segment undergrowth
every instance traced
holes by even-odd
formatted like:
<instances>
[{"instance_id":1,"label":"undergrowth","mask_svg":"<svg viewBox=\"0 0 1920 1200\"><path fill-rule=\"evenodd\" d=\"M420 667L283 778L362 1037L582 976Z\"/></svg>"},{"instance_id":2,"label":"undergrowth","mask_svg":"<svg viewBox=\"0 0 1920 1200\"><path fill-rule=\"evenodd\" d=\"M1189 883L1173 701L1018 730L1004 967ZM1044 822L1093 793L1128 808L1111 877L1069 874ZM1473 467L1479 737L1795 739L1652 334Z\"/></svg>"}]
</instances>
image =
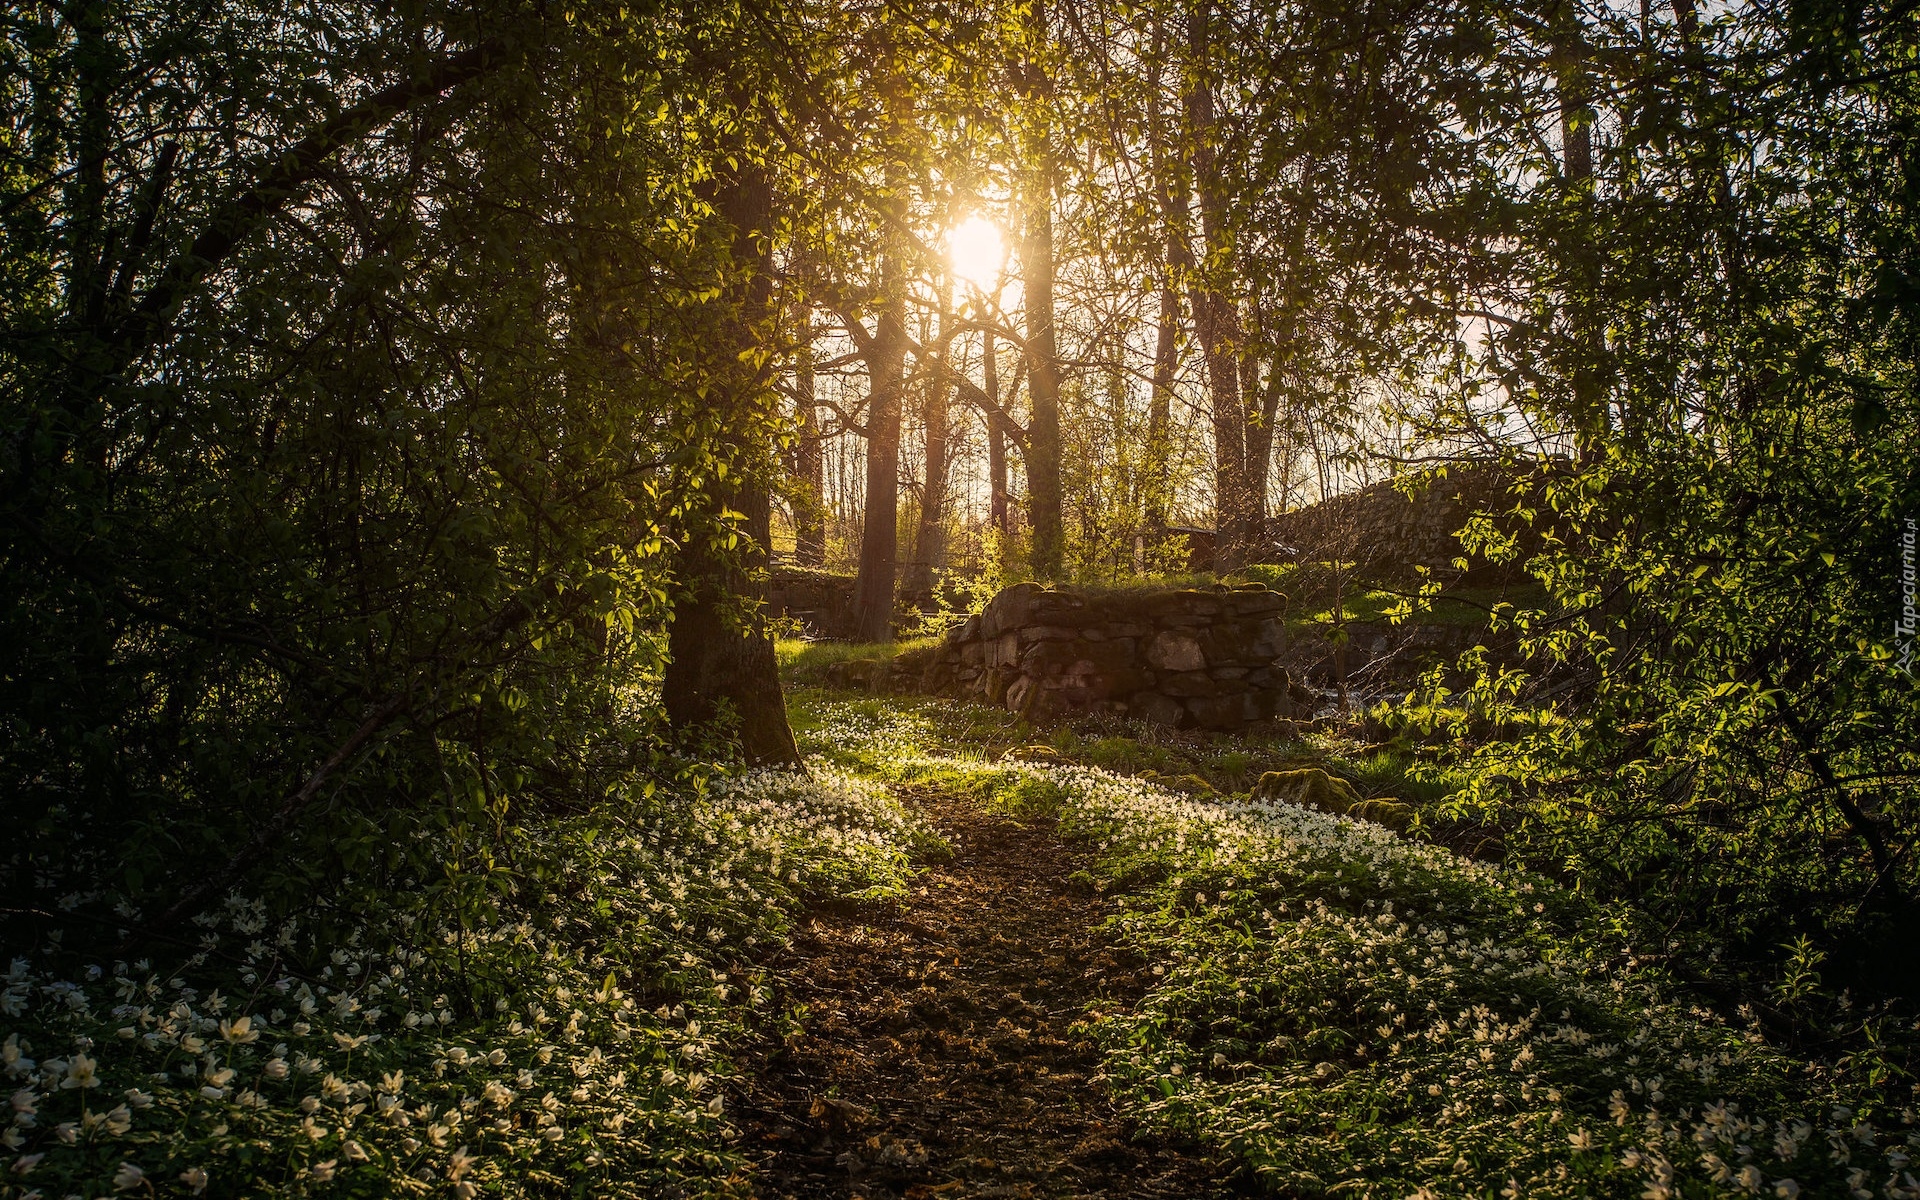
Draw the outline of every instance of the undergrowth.
<instances>
[{"instance_id":1,"label":"undergrowth","mask_svg":"<svg viewBox=\"0 0 1920 1200\"><path fill-rule=\"evenodd\" d=\"M0 996L0 1066L13 1090L0 1195L19 1197L143 1194L241 1197L446 1195L660 1197L729 1192L740 1158L728 1145L726 1048L746 1035L768 993L755 957L783 939L789 916L804 898L899 894L915 853L939 852L938 838L878 785L827 769L811 777L760 772L522 831L514 862L493 872L488 900L448 918L432 890L346 897L340 908L363 915L346 923L268 922L264 905L238 896L199 921L197 952L170 968L146 960L75 963L57 937L14 960Z\"/></svg>"},{"instance_id":2,"label":"undergrowth","mask_svg":"<svg viewBox=\"0 0 1920 1200\"><path fill-rule=\"evenodd\" d=\"M1617 1197L1647 1200L1718 1196L1920 1197L1908 1157L1919 1142L1909 1068L1912 1030L1886 1013L1856 1013L1852 1035L1824 1058L1778 1046L1747 1011L1717 1012L1680 979L1668 945L1646 940L1630 915L1523 872L1484 865L1367 823L1285 804L1196 799L1088 766L986 761L950 738L958 720L949 708L841 713L815 745L832 758L891 779L965 788L1009 812L1058 814L1063 832L1099 850L1089 883L1118 899L1113 931L1155 962L1156 985L1131 1011L1091 1016L1088 1027L1105 1052L1105 1082L1144 1125L1186 1133L1228 1151L1270 1190L1286 1194L1379 1197Z\"/></svg>"}]
</instances>

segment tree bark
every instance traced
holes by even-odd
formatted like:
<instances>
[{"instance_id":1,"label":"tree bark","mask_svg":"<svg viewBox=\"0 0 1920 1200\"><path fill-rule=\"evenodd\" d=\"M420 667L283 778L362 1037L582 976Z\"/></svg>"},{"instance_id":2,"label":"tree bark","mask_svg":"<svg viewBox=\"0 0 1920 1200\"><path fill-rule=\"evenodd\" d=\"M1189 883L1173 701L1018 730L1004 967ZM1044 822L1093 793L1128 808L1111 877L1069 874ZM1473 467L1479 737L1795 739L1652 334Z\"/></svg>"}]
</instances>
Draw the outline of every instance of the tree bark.
<instances>
[{"instance_id":1,"label":"tree bark","mask_svg":"<svg viewBox=\"0 0 1920 1200\"><path fill-rule=\"evenodd\" d=\"M871 353L867 355L870 380L867 432L866 488L862 543L856 585L856 637L865 642L891 642L898 552L899 449L906 340L905 315L908 249L904 242L907 216L907 180L897 149L906 124L901 82L893 79L887 89L889 160L886 169L877 329Z\"/></svg>"},{"instance_id":2,"label":"tree bark","mask_svg":"<svg viewBox=\"0 0 1920 1200\"><path fill-rule=\"evenodd\" d=\"M1187 106L1194 176L1200 200L1201 221L1206 257L1190 286L1195 328L1203 350L1211 398L1210 413L1215 445L1216 538L1213 570L1222 575L1245 565L1251 502L1246 461L1247 416L1238 373L1239 334L1234 306L1218 284L1231 262L1230 232L1227 227L1226 197L1219 174L1215 142L1217 127L1208 68L1211 56L1209 0L1197 0L1190 15L1190 79Z\"/></svg>"},{"instance_id":3,"label":"tree bark","mask_svg":"<svg viewBox=\"0 0 1920 1200\"><path fill-rule=\"evenodd\" d=\"M1597 248L1584 241L1584 231L1571 239L1565 249L1572 286L1568 297L1576 354L1571 373L1573 420L1582 460L1595 454L1610 425L1602 362L1605 352L1604 321L1591 310L1596 303ZM1591 109L1586 66L1587 48L1575 0L1559 0L1551 12L1552 51L1562 147L1562 179L1577 204L1584 205L1591 199L1593 113Z\"/></svg>"},{"instance_id":4,"label":"tree bark","mask_svg":"<svg viewBox=\"0 0 1920 1200\"><path fill-rule=\"evenodd\" d=\"M945 566L945 513L950 461L950 388L946 371L933 371L927 380L923 412L924 438L924 482L920 512L916 532L911 576L907 585L908 593L917 597L933 595L936 571ZM943 289L941 325L936 345L943 347L950 345L951 288Z\"/></svg>"},{"instance_id":5,"label":"tree bark","mask_svg":"<svg viewBox=\"0 0 1920 1200\"><path fill-rule=\"evenodd\" d=\"M996 409L1003 404L999 391L996 342L992 331L987 331L983 339L983 389L996 410L982 413L987 427L990 495L990 521L1000 537L1000 547L1003 554L1010 529L1009 486L1005 433Z\"/></svg>"},{"instance_id":6,"label":"tree bark","mask_svg":"<svg viewBox=\"0 0 1920 1200\"><path fill-rule=\"evenodd\" d=\"M898 257L882 270L888 277L885 287L890 294L881 304L874 357L869 360L870 382L863 532L856 586L856 637L865 642L891 641L897 570L899 454L904 358L902 319L904 278L898 271Z\"/></svg>"},{"instance_id":7,"label":"tree bark","mask_svg":"<svg viewBox=\"0 0 1920 1200\"><path fill-rule=\"evenodd\" d=\"M1248 356L1242 395L1260 397L1259 414L1248 428L1246 454L1250 499L1247 549L1251 560L1257 560L1259 552L1268 547L1268 481L1271 469L1275 429L1283 377L1281 365L1277 361L1270 364L1263 388L1254 359Z\"/></svg>"},{"instance_id":8,"label":"tree bark","mask_svg":"<svg viewBox=\"0 0 1920 1200\"><path fill-rule=\"evenodd\" d=\"M796 562L803 567L821 568L825 561L824 465L817 408L815 401L815 377L810 310L803 318L795 377L800 434L794 457Z\"/></svg>"},{"instance_id":9,"label":"tree bark","mask_svg":"<svg viewBox=\"0 0 1920 1200\"><path fill-rule=\"evenodd\" d=\"M712 340L707 374L713 403L721 407L728 426L714 448L730 466L726 479L707 480L705 520L697 521L679 565L680 592L670 630L662 697L670 728L684 737L705 730L724 717L738 722L735 734L741 754L750 764L800 766L801 758L787 719L773 643L765 621L766 567L771 505L762 459L773 457L758 408L767 384L760 362L763 350L761 335L773 316L771 263L772 186L766 168L746 161L715 181L715 205L730 234L729 279L721 302L727 306ZM745 545L729 553L720 543L728 507L744 514Z\"/></svg>"},{"instance_id":10,"label":"tree bark","mask_svg":"<svg viewBox=\"0 0 1920 1200\"><path fill-rule=\"evenodd\" d=\"M1029 57L1024 65L1025 117L1022 248L1021 253L1031 411L1026 459L1029 510L1033 533L1032 570L1040 579L1058 579L1064 567L1058 367L1055 324L1052 207L1055 168L1050 123L1051 88L1041 61L1049 36L1044 0L1033 0L1028 15Z\"/></svg>"},{"instance_id":11,"label":"tree bark","mask_svg":"<svg viewBox=\"0 0 1920 1200\"><path fill-rule=\"evenodd\" d=\"M1172 160L1166 151L1165 116L1161 101L1161 62L1165 47L1164 28L1156 21L1150 67L1149 172L1164 227L1164 245L1147 436L1145 472L1148 492L1144 512L1147 539L1156 544L1164 538L1170 521L1172 391L1179 367L1180 275L1191 269L1191 250L1187 241L1186 180L1172 178ZM1176 194L1182 201L1176 220Z\"/></svg>"},{"instance_id":12,"label":"tree bark","mask_svg":"<svg viewBox=\"0 0 1920 1200\"><path fill-rule=\"evenodd\" d=\"M1580 184L1592 177L1592 114L1585 66L1586 44L1572 0L1562 0L1554 9L1554 53L1556 72L1556 93L1563 152L1563 175L1569 184Z\"/></svg>"}]
</instances>

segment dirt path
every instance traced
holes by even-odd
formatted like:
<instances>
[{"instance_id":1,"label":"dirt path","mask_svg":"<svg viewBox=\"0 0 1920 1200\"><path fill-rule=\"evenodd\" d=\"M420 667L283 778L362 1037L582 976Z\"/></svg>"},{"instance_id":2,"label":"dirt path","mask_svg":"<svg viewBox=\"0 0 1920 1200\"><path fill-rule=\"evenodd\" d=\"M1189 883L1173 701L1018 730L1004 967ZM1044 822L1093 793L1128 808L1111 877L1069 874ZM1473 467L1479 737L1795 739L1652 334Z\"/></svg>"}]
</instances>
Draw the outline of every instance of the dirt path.
<instances>
[{"instance_id":1,"label":"dirt path","mask_svg":"<svg viewBox=\"0 0 1920 1200\"><path fill-rule=\"evenodd\" d=\"M926 872L910 901L818 914L772 966L788 1002L807 1006L806 1033L758 1062L743 1063L751 1089L740 1111L757 1194L762 1200L1126 1197L1201 1198L1236 1194L1221 1183L1224 1169L1188 1148L1133 1141L1090 1076L1097 1068L1096 1049L1073 1029L1091 1004L1118 1008L1142 993L1148 976L1093 928L1105 905L1069 878L1087 859L1053 835L1049 822L1020 823L986 815L968 801L934 795L920 798L956 851L953 861Z\"/></svg>"}]
</instances>

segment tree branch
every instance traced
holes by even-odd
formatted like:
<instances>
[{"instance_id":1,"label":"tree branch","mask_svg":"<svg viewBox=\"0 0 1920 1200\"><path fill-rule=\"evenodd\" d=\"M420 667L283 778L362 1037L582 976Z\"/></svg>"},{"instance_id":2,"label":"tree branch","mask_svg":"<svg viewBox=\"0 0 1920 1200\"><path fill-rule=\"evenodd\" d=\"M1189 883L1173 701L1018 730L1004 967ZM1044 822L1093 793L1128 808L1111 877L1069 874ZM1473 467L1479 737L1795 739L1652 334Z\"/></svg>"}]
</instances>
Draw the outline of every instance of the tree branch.
<instances>
[{"instance_id":1,"label":"tree branch","mask_svg":"<svg viewBox=\"0 0 1920 1200\"><path fill-rule=\"evenodd\" d=\"M506 43L496 39L438 59L414 76L382 89L326 121L284 154L250 187L228 201L210 218L190 244L133 305L125 321L112 340L118 353L114 356L122 370L146 351L194 288L231 255L235 249L300 192L334 153L412 108L507 62Z\"/></svg>"}]
</instances>

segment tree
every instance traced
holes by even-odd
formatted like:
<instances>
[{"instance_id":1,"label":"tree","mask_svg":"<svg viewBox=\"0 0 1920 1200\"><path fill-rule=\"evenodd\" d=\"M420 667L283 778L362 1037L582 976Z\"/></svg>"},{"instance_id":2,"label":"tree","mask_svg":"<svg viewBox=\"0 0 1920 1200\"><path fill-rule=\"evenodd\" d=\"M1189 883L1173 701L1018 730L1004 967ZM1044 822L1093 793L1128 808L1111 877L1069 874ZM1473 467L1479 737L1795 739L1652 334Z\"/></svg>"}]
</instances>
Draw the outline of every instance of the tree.
<instances>
[{"instance_id":1,"label":"tree","mask_svg":"<svg viewBox=\"0 0 1920 1200\"><path fill-rule=\"evenodd\" d=\"M712 422L705 435L715 479L691 481L707 505L693 514L697 533L678 566L682 593L675 603L661 698L670 724L684 735L703 730L723 713L737 722L738 747L749 763L799 766L801 758L788 722L773 644L762 613L770 532L771 385L766 335L776 310L771 274L773 186L769 170L752 158L758 148L740 147L713 183L716 236L725 247L722 268L725 308L719 313L709 354L692 369L706 390ZM718 534L737 519L743 539L726 546ZM732 82L738 83L738 63L727 63Z\"/></svg>"},{"instance_id":2,"label":"tree","mask_svg":"<svg viewBox=\"0 0 1920 1200\"><path fill-rule=\"evenodd\" d=\"M900 433L905 380L908 252L905 230L908 213L908 182L898 154L888 154L883 204L876 328L870 339L861 336L869 377L865 518L856 586L856 637L869 642L890 641L897 579ZM894 137L904 138L907 120L902 84L890 74L886 120Z\"/></svg>"},{"instance_id":3,"label":"tree","mask_svg":"<svg viewBox=\"0 0 1920 1200\"><path fill-rule=\"evenodd\" d=\"M1026 360L1031 413L1028 424L1026 462L1030 519L1033 532L1032 569L1042 580L1060 577L1064 553L1060 475L1060 396L1054 296L1053 210L1056 168L1051 126L1052 91L1046 64L1051 44L1044 0L1032 0L1026 15L1024 57L1020 65L1020 88L1027 102L1022 117L1021 254Z\"/></svg>"},{"instance_id":4,"label":"tree","mask_svg":"<svg viewBox=\"0 0 1920 1200\"><path fill-rule=\"evenodd\" d=\"M698 555L688 530L738 538L738 520L698 521L713 473L678 469L707 454L709 409L691 384L721 305L696 301L715 272L711 238L693 245L678 231L709 227L713 96L682 55L736 18L721 6L671 13L576 5L566 21L514 5L412 8L404 17L333 5L302 36L260 37L277 15L244 3L209 14L162 3L25 10L22 41L9 43L8 144L31 148L0 177L8 253L0 291L0 507L0 765L20 832L16 862L120 864L119 894L165 926L246 875L276 903L302 901L344 872L403 872L426 830L498 824L513 812L625 789L655 734L627 716L622 697L658 671L671 541ZM608 123L609 111L658 118Z\"/></svg>"},{"instance_id":5,"label":"tree","mask_svg":"<svg viewBox=\"0 0 1920 1200\"><path fill-rule=\"evenodd\" d=\"M1245 566L1252 532L1249 526L1254 506L1247 462L1248 415L1241 386L1240 363L1244 351L1235 302L1226 288L1236 266L1228 208L1229 198L1218 153L1219 125L1215 115L1213 21L1210 0L1195 0L1188 22L1187 136L1192 155L1192 176L1198 193L1204 258L1190 274L1189 293L1209 387L1214 444L1216 533L1214 571L1224 573Z\"/></svg>"},{"instance_id":6,"label":"tree","mask_svg":"<svg viewBox=\"0 0 1920 1200\"><path fill-rule=\"evenodd\" d=\"M793 496L791 502L795 519L795 559L803 567L819 568L825 565L826 535L822 437L817 401L813 341L815 332L811 306L807 304L799 320L795 366L795 408L799 426L793 451Z\"/></svg>"},{"instance_id":7,"label":"tree","mask_svg":"<svg viewBox=\"0 0 1920 1200\"><path fill-rule=\"evenodd\" d=\"M917 597L932 596L936 583L936 572L945 566L946 542L946 499L950 469L950 377L954 374L946 360L955 334L951 282L943 283L939 297L938 363L928 374L923 387L922 425L924 433L921 501L914 542L913 571L906 584L909 594Z\"/></svg>"}]
</instances>

